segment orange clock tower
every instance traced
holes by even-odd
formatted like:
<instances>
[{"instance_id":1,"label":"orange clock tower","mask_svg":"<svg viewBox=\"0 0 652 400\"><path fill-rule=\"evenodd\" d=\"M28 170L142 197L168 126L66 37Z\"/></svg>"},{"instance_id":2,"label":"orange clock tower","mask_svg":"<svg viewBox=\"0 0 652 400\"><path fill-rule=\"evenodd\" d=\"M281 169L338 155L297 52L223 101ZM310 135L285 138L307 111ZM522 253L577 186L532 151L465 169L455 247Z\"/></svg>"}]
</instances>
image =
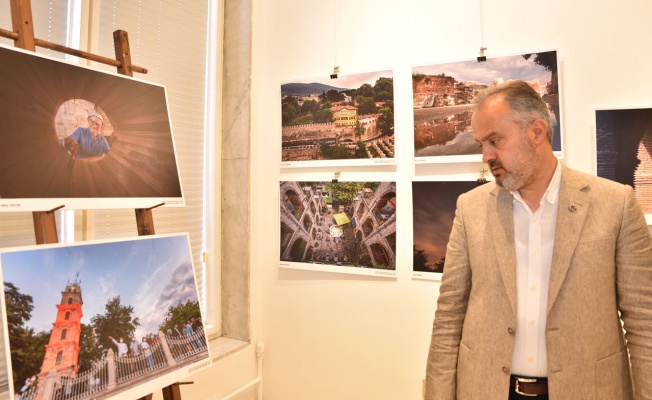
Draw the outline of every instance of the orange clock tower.
<instances>
[{"instance_id":1,"label":"orange clock tower","mask_svg":"<svg viewBox=\"0 0 652 400\"><path fill-rule=\"evenodd\" d=\"M49 343L46 347L46 352L39 376L39 378L44 377L54 368L60 376L73 376L77 369L80 346L82 307L83 303L80 284L77 279L73 282L68 282L65 290L62 295L60 304L56 304L57 310L57 315L53 327Z\"/></svg>"}]
</instances>

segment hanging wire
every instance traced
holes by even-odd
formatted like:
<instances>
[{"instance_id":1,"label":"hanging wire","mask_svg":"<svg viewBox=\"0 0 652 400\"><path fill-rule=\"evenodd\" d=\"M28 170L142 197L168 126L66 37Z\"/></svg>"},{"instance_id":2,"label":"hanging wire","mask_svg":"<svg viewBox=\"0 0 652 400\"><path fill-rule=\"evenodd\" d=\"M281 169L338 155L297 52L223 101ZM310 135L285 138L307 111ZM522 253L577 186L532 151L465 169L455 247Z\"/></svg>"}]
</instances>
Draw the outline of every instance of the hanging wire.
<instances>
[{"instance_id":1,"label":"hanging wire","mask_svg":"<svg viewBox=\"0 0 652 400\"><path fill-rule=\"evenodd\" d=\"M333 0L333 50L334 64L333 70L330 76L332 80L333 79L337 79L337 75L339 72L339 67L337 64L337 0Z\"/></svg>"},{"instance_id":2,"label":"hanging wire","mask_svg":"<svg viewBox=\"0 0 652 400\"><path fill-rule=\"evenodd\" d=\"M481 38L481 47L486 48L485 43L485 19L484 4L484 0L480 0L480 18Z\"/></svg>"},{"instance_id":3,"label":"hanging wire","mask_svg":"<svg viewBox=\"0 0 652 400\"><path fill-rule=\"evenodd\" d=\"M486 61L486 57L484 52L487 48L485 45L485 26L484 21L485 17L484 8L484 0L480 0L480 31L481 45L479 55L477 58L477 62L482 62Z\"/></svg>"}]
</instances>

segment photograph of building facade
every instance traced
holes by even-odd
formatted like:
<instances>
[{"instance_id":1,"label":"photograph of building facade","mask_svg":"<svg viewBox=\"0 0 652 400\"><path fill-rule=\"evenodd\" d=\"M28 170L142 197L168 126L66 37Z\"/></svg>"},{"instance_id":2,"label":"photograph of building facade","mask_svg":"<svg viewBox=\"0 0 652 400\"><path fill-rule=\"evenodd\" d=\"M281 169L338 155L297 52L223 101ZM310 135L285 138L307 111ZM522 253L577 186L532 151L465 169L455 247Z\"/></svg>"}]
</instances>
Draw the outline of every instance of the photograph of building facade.
<instances>
[{"instance_id":1,"label":"photograph of building facade","mask_svg":"<svg viewBox=\"0 0 652 400\"><path fill-rule=\"evenodd\" d=\"M287 163L301 161L345 160L356 159L394 159L394 126L393 79L391 71L376 72L343 76L333 79L326 77L309 81L299 81L281 84L282 138L282 162Z\"/></svg>"},{"instance_id":2,"label":"photograph of building facade","mask_svg":"<svg viewBox=\"0 0 652 400\"><path fill-rule=\"evenodd\" d=\"M305 182L285 181L280 183L280 260L283 262L394 270L396 265L396 182Z\"/></svg>"},{"instance_id":3,"label":"photograph of building facade","mask_svg":"<svg viewBox=\"0 0 652 400\"><path fill-rule=\"evenodd\" d=\"M416 67L412 68L412 81L414 124L414 157L459 156L477 155L477 162L480 158L481 150L473 139L471 131L472 100L479 91L494 83L514 79L527 81L542 97L549 107L554 130L553 151L561 152L560 113L557 56L556 51L491 58L484 62L474 60ZM469 161L467 158L459 161Z\"/></svg>"}]
</instances>

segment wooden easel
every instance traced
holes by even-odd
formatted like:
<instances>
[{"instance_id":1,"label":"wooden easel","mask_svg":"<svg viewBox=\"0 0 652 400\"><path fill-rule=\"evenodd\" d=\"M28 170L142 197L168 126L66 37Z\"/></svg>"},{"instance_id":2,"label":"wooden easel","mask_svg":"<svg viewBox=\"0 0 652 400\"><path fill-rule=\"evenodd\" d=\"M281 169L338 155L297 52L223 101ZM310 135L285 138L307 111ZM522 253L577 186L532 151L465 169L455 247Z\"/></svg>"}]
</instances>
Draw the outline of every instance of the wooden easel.
<instances>
[{"instance_id":1,"label":"wooden easel","mask_svg":"<svg viewBox=\"0 0 652 400\"><path fill-rule=\"evenodd\" d=\"M117 67L118 73L133 77L133 72L147 73L146 69L132 64L127 31L119 30L113 32L115 52L116 59L109 58L82 51L47 41L35 38L34 33L32 13L30 0L10 0L12 24L13 32L0 28L0 36L13 39L16 47L35 52L37 46ZM66 206L62 205L52 210L33 212L34 229L37 244L45 244L58 243L58 238L54 212ZM161 203L149 208L135 209L135 214L139 236L155 234L152 209L165 204ZM189 384L193 382L178 382L162 389L164 400L182 400L179 388L179 384ZM151 400L154 395L150 394L138 400Z\"/></svg>"}]
</instances>

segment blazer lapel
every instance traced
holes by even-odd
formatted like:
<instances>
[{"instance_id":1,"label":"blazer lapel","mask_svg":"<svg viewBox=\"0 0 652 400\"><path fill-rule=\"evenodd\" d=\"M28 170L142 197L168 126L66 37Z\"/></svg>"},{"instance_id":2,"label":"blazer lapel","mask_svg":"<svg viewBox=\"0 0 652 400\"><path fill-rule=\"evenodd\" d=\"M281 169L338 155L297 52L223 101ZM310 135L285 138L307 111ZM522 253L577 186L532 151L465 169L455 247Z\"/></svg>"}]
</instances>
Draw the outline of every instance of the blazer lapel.
<instances>
[{"instance_id":1,"label":"blazer lapel","mask_svg":"<svg viewBox=\"0 0 652 400\"><path fill-rule=\"evenodd\" d=\"M511 306L514 317L516 317L517 296L516 295L516 265L514 241L513 202L513 197L509 191L497 187L491 192L496 198L496 208L489 208L496 211L489 213L489 220L490 226L498 227L494 232L494 247L496 259L507 296Z\"/></svg>"},{"instance_id":2,"label":"blazer lapel","mask_svg":"<svg viewBox=\"0 0 652 400\"><path fill-rule=\"evenodd\" d=\"M562 175L558 203L558 208L554 247L551 266L547 308L547 312L549 313L555 301L567 274L573 254L579 239L587 215L590 202L589 195L582 190L588 185L571 170L562 164Z\"/></svg>"}]
</instances>

